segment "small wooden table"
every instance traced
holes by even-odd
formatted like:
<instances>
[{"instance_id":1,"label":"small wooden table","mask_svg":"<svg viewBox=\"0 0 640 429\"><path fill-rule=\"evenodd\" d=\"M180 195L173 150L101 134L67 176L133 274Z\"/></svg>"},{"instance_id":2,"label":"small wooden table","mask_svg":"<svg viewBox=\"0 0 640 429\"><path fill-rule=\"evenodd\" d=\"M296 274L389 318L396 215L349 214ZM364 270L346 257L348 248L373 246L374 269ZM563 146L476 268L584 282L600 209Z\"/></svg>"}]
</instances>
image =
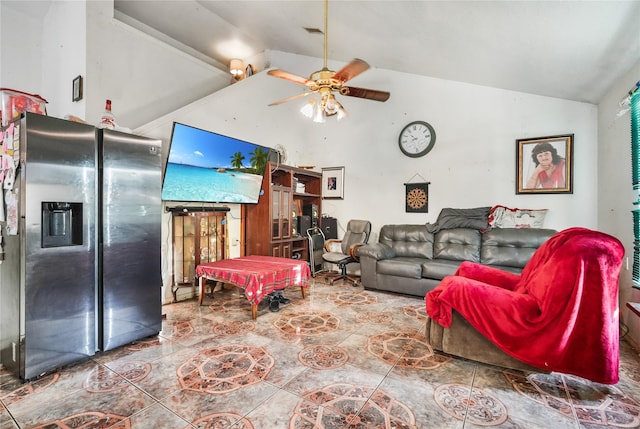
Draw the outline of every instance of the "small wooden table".
<instances>
[{"instance_id":1,"label":"small wooden table","mask_svg":"<svg viewBox=\"0 0 640 429\"><path fill-rule=\"evenodd\" d=\"M267 256L246 256L237 258L227 259L201 264L196 267L196 274L199 286L199 304L202 305L206 279L228 283L243 289L244 293L251 305L251 311L252 319L256 321L258 305L267 295L277 290L292 286L300 286L303 300L306 296L305 290L308 286L310 275L309 265L305 261Z\"/></svg>"}]
</instances>

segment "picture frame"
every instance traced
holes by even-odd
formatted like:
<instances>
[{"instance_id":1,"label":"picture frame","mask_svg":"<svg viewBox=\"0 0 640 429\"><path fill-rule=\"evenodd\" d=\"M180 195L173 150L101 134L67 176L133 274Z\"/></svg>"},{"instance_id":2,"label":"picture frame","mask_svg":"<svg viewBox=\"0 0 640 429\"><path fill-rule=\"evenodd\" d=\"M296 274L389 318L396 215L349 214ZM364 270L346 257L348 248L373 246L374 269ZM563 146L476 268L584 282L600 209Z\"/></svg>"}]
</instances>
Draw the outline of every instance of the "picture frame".
<instances>
[{"instance_id":1,"label":"picture frame","mask_svg":"<svg viewBox=\"0 0 640 429\"><path fill-rule=\"evenodd\" d=\"M72 101L74 102L82 100L83 96L83 80L81 75L80 75L73 79L72 88Z\"/></svg>"},{"instance_id":2,"label":"picture frame","mask_svg":"<svg viewBox=\"0 0 640 429\"><path fill-rule=\"evenodd\" d=\"M344 199L344 179L345 167L327 167L322 169L321 193L322 199Z\"/></svg>"},{"instance_id":3,"label":"picture frame","mask_svg":"<svg viewBox=\"0 0 640 429\"><path fill-rule=\"evenodd\" d=\"M516 194L573 194L573 166L574 134L564 134L544 137L521 139L516 139Z\"/></svg>"}]
</instances>

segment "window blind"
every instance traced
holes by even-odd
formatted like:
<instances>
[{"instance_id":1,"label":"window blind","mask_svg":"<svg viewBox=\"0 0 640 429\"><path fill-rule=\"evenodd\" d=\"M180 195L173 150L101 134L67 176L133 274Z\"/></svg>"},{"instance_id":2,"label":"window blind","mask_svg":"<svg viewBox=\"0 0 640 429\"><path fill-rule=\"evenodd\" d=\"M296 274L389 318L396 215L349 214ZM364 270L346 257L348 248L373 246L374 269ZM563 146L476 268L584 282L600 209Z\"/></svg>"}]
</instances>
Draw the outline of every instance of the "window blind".
<instances>
[{"instance_id":1,"label":"window blind","mask_svg":"<svg viewBox=\"0 0 640 429\"><path fill-rule=\"evenodd\" d=\"M640 111L640 91L635 90L630 96L631 134L632 181L633 189L637 192L635 204L636 206L640 205ZM632 279L637 286L640 285L640 209L636 209L632 211L633 215L634 229L634 251L633 258Z\"/></svg>"}]
</instances>

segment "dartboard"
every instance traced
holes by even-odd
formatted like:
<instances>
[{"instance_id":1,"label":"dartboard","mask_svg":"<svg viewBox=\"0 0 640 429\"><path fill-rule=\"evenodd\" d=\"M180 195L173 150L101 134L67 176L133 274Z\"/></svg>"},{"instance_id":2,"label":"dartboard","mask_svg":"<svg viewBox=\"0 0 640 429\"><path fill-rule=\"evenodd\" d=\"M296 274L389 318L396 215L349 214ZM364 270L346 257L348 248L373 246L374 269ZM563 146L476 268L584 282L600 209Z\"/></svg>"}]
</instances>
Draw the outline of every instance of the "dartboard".
<instances>
[{"instance_id":1,"label":"dartboard","mask_svg":"<svg viewBox=\"0 0 640 429\"><path fill-rule=\"evenodd\" d=\"M413 209L421 209L426 205L427 201L427 197L426 193L423 189L415 188L407 192L406 201L408 206Z\"/></svg>"},{"instance_id":2,"label":"dartboard","mask_svg":"<svg viewBox=\"0 0 640 429\"><path fill-rule=\"evenodd\" d=\"M405 212L424 213L428 213L428 189L429 181L424 183L419 183L405 184Z\"/></svg>"}]
</instances>

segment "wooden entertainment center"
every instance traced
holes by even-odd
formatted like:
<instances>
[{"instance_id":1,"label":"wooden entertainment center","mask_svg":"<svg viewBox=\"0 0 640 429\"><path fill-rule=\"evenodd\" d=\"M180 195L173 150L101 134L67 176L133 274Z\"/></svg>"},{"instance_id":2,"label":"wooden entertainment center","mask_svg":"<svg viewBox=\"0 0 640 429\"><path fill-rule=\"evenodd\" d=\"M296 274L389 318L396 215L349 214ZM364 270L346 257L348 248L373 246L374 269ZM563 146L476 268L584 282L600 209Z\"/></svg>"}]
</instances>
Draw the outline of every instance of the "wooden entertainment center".
<instances>
[{"instance_id":1,"label":"wooden entertainment center","mask_svg":"<svg viewBox=\"0 0 640 429\"><path fill-rule=\"evenodd\" d=\"M320 226L321 200L321 173L295 167L268 162L263 178L262 187L263 194L259 198L258 203L245 205L245 255L261 255L292 258L304 260L309 260L308 243L306 231L307 226Z\"/></svg>"}]
</instances>

